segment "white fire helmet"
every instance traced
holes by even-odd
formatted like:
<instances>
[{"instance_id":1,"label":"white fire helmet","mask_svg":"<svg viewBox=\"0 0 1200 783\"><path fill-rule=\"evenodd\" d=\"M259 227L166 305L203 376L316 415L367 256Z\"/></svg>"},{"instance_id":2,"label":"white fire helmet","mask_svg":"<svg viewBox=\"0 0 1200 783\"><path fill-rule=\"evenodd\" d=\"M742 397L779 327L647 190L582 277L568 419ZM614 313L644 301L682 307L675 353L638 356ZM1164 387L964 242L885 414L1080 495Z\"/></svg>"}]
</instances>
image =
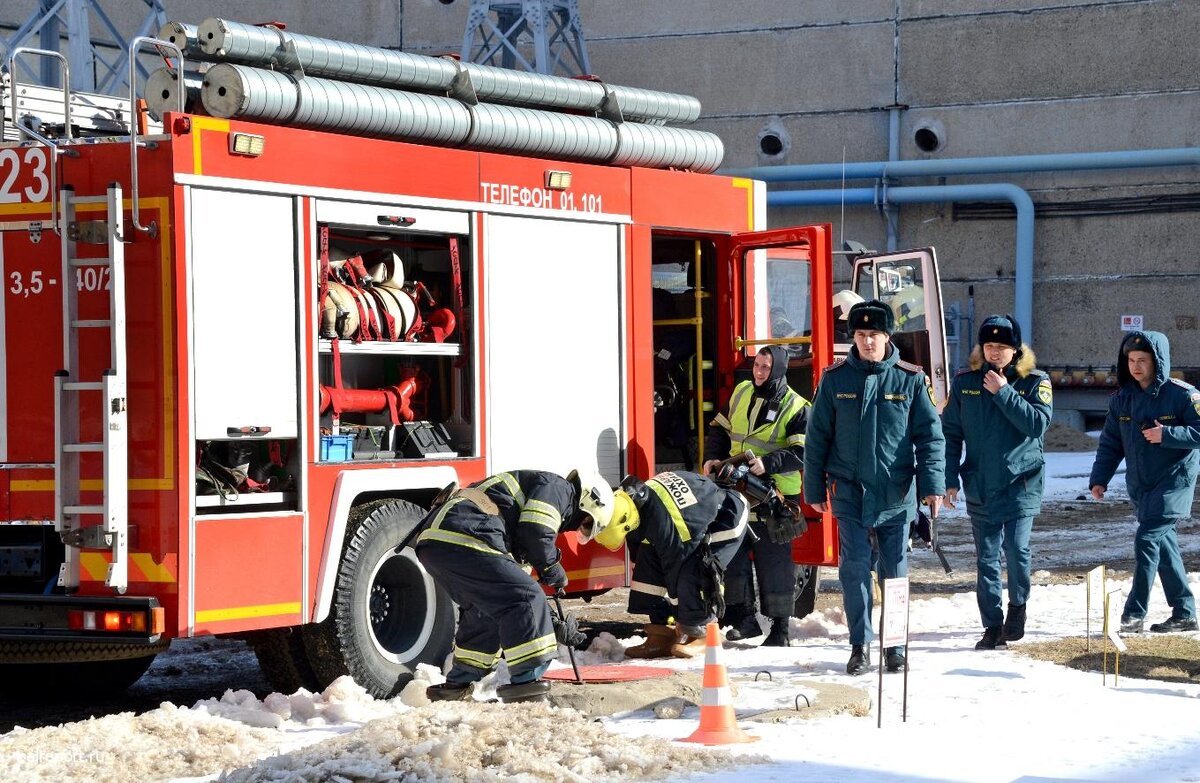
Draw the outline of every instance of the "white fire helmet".
<instances>
[{"instance_id":1,"label":"white fire helmet","mask_svg":"<svg viewBox=\"0 0 1200 783\"><path fill-rule=\"evenodd\" d=\"M832 301L835 320L840 320L844 321L848 320L849 311L853 305L864 301L863 297L851 290L848 289L837 292L834 296Z\"/></svg>"},{"instance_id":2,"label":"white fire helmet","mask_svg":"<svg viewBox=\"0 0 1200 783\"><path fill-rule=\"evenodd\" d=\"M579 539L583 543L590 541L610 522L613 512L613 491L607 482L597 471L573 471L567 479L578 479L580 490L579 509L585 517L578 530Z\"/></svg>"}]
</instances>

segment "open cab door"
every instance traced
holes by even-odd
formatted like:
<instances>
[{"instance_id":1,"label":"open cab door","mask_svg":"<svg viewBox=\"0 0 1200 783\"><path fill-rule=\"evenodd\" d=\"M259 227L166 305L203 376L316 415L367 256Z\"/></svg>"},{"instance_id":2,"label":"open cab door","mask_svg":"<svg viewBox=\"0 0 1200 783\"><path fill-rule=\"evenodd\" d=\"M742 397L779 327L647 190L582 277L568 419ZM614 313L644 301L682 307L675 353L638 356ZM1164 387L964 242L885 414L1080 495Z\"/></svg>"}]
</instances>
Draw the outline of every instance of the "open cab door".
<instances>
[{"instance_id":1,"label":"open cab door","mask_svg":"<svg viewBox=\"0 0 1200 783\"><path fill-rule=\"evenodd\" d=\"M831 226L814 225L731 235L723 250L735 285L730 298L728 342L718 348L728 352L731 366L738 368L718 391L718 408L725 409L735 383L748 378L754 355L766 344L782 344L789 350L788 384L811 402L822 371L834 361L833 338ZM804 504L804 514L810 525L807 532L793 542L793 560L807 566L836 565L838 561L837 528L830 513L821 514Z\"/></svg>"},{"instance_id":2,"label":"open cab door","mask_svg":"<svg viewBox=\"0 0 1200 783\"><path fill-rule=\"evenodd\" d=\"M901 359L922 367L931 380L939 412L944 406L949 388L945 323L936 255L933 248L921 248L891 253L860 256L854 260L853 291L864 299L878 299L889 305L895 314L896 328L892 341L899 350ZM845 355L850 344L838 342L839 355Z\"/></svg>"}]
</instances>

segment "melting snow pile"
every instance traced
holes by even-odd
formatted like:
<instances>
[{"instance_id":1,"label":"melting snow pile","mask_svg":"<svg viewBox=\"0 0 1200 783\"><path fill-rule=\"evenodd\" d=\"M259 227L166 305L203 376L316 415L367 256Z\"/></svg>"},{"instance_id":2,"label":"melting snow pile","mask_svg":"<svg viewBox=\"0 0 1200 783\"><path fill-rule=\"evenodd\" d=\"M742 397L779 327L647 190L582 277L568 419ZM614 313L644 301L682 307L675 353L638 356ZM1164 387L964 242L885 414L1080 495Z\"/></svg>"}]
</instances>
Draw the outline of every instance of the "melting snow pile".
<instances>
[{"instance_id":1,"label":"melting snow pile","mask_svg":"<svg viewBox=\"0 0 1200 783\"><path fill-rule=\"evenodd\" d=\"M268 783L278 781L314 783L332 780L373 781L468 781L475 783L498 781L571 781L582 783L609 780L643 780L673 778L739 763L763 763L765 758L732 757L728 754L651 738L627 738L612 734L599 723L574 710L554 708L544 704L503 705L479 703L444 702L373 721L357 732L327 740L292 753L273 757L221 776L222 783Z\"/></svg>"},{"instance_id":2,"label":"melting snow pile","mask_svg":"<svg viewBox=\"0 0 1200 783\"><path fill-rule=\"evenodd\" d=\"M17 728L0 739L0 756L4 761L3 779L31 783L86 780L90 783L121 783L208 774L215 770L248 764L279 744L279 734L166 703L158 709L141 715L122 713L60 726L29 730Z\"/></svg>"}]
</instances>

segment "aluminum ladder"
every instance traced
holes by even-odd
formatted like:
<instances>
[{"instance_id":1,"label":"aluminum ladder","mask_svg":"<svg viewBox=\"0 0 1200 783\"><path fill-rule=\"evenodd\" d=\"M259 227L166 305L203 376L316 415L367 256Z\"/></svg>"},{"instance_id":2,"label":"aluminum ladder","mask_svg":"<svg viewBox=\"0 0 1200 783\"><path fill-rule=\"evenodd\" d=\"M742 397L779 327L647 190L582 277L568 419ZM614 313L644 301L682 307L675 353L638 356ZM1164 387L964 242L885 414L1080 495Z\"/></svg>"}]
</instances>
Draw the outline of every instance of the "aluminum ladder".
<instances>
[{"instance_id":1,"label":"aluminum ladder","mask_svg":"<svg viewBox=\"0 0 1200 783\"><path fill-rule=\"evenodd\" d=\"M58 584L68 590L78 588L80 580L80 556L83 549L106 549L112 552L104 584L118 593L125 593L128 583L128 453L124 231L123 196L120 184L111 183L105 196L76 197L70 188L64 188L59 199L62 232L63 367L55 377L55 525L65 545L65 559L60 568ZM107 330L110 344L109 366L99 378L81 378L79 340L82 330ZM80 319L79 296L88 268L96 268L95 281L108 274L109 317L104 319ZM82 503L81 468L82 455L92 453L103 455L102 502L94 504ZM81 400L86 395L99 400L101 441L83 441L81 425ZM106 244L108 253L104 258L83 258L78 255L79 244ZM94 207L103 203L103 212Z\"/></svg>"}]
</instances>

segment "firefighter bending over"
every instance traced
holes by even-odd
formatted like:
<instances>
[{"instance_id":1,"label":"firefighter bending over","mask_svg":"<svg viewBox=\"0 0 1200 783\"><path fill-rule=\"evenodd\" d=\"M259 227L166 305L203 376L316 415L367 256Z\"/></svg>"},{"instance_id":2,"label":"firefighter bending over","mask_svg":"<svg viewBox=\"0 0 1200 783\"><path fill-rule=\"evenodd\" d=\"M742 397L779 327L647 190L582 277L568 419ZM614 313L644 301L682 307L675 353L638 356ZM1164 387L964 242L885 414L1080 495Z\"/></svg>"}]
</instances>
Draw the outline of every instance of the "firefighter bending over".
<instances>
[{"instance_id":1,"label":"firefighter bending over","mask_svg":"<svg viewBox=\"0 0 1200 783\"><path fill-rule=\"evenodd\" d=\"M629 658L692 657L703 652L706 641L706 624L715 621L723 611L722 585L724 570L739 548L748 528L748 507L740 493L718 486L714 481L693 472L663 472L644 482L628 475L607 504L594 502L595 495L583 498L579 507L592 518L584 518L579 532L581 540L594 540L611 550L617 550L628 535L634 565L629 603L629 613L649 615L645 643L625 650ZM671 615L675 618L675 627L668 625Z\"/></svg>"},{"instance_id":2,"label":"firefighter bending over","mask_svg":"<svg viewBox=\"0 0 1200 783\"><path fill-rule=\"evenodd\" d=\"M561 531L578 528L582 520L591 518L580 512L580 496L592 498L590 508L611 503L612 491L603 480L573 471L566 479L551 472L514 469L453 492L424 518L414 543L418 560L458 605L460 611L451 667L445 683L428 687L427 694L431 700L471 699L475 683L495 668L504 656L511 682L496 689L502 702L543 701L550 688L540 677L557 654L556 632L544 592L521 564L527 563L536 569L540 583L555 590L562 590L568 582L555 541Z\"/></svg>"}]
</instances>

